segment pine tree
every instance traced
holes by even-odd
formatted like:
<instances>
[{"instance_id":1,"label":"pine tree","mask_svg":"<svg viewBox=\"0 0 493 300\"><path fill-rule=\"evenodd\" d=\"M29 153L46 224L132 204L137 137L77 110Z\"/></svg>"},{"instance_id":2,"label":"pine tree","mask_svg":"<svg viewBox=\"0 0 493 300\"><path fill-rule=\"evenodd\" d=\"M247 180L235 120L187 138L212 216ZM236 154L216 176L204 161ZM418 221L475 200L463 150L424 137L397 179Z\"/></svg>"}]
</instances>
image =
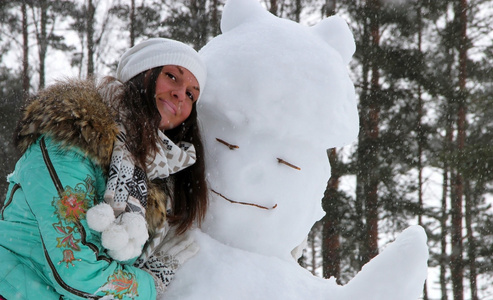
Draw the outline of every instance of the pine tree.
<instances>
[{"instance_id":1,"label":"pine tree","mask_svg":"<svg viewBox=\"0 0 493 300\"><path fill-rule=\"evenodd\" d=\"M79 77L87 77L95 75L102 75L99 73L107 71L104 68L116 68L116 57L106 58L102 56L106 53L111 53L110 49L114 47L114 42L109 39L119 35L113 32L114 23L112 10L103 11L104 6L102 6L100 1L86 0L82 3L76 3L66 9L72 20L70 28L77 33L80 43L80 48L76 49L70 49L77 51L72 53L71 65L79 69Z\"/></svg>"},{"instance_id":2,"label":"pine tree","mask_svg":"<svg viewBox=\"0 0 493 300\"><path fill-rule=\"evenodd\" d=\"M378 210L378 186L380 181L378 172L379 168L379 153L380 149L379 140L381 101L380 97L381 93L380 80L380 62L378 55L380 44L380 4L379 0L368 1L361 7L368 21L364 24L367 38L364 41L368 56L362 59L364 74L362 89L360 96L360 132L358 144L358 153L357 162L358 166L357 183L358 186L357 201L363 207L358 209L362 211L365 224L362 233L364 243L361 250L361 263L365 264L372 258L378 254L378 223L379 219Z\"/></svg>"},{"instance_id":3,"label":"pine tree","mask_svg":"<svg viewBox=\"0 0 493 300\"><path fill-rule=\"evenodd\" d=\"M209 18L210 10L217 14L217 10L208 5L208 1L192 0L187 0L180 3L173 1L167 1L168 11L168 16L162 20L162 27L159 33L163 36L182 41L189 44L198 50L204 46L211 37L211 32L217 30L212 28L212 26L217 26L217 24L209 24Z\"/></svg>"},{"instance_id":4,"label":"pine tree","mask_svg":"<svg viewBox=\"0 0 493 300\"><path fill-rule=\"evenodd\" d=\"M46 83L46 59L50 49L56 49L64 51L70 50L70 47L65 44L64 36L55 34L55 31L60 21L65 19L72 6L72 2L65 0L66 1L44 0L40 0L38 1L27 1L28 7L31 12L30 16L32 19L37 50L37 69L39 76L38 89L44 88Z\"/></svg>"}]
</instances>

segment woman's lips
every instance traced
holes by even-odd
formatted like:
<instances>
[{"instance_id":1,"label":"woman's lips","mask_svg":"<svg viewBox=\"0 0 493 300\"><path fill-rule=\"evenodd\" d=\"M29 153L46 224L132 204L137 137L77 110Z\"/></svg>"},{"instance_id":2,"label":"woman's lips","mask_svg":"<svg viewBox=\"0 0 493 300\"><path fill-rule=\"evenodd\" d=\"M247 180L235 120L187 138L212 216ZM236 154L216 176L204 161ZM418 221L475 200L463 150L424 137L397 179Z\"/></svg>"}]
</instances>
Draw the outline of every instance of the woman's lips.
<instances>
[{"instance_id":1,"label":"woman's lips","mask_svg":"<svg viewBox=\"0 0 493 300\"><path fill-rule=\"evenodd\" d=\"M165 107L174 115L176 115L177 109L175 105L171 102L167 100L164 100L162 101Z\"/></svg>"}]
</instances>

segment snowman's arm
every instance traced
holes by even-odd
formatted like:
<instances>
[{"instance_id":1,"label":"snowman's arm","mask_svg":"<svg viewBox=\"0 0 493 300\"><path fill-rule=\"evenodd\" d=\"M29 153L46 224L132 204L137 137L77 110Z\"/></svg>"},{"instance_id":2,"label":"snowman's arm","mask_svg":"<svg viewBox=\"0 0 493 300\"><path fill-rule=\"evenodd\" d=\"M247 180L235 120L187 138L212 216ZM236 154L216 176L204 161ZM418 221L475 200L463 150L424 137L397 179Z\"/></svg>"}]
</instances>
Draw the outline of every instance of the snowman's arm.
<instances>
[{"instance_id":1,"label":"snowman's arm","mask_svg":"<svg viewBox=\"0 0 493 300\"><path fill-rule=\"evenodd\" d=\"M365 300L414 300L418 299L422 292L424 283L427 277L427 262L429 254L427 244L427 237L424 229L420 226L411 226L401 233L393 243L389 244L383 252L375 257L368 263L361 270L343 289L350 294L355 292L355 295L365 295ZM360 300L357 296L351 299Z\"/></svg>"}]
</instances>

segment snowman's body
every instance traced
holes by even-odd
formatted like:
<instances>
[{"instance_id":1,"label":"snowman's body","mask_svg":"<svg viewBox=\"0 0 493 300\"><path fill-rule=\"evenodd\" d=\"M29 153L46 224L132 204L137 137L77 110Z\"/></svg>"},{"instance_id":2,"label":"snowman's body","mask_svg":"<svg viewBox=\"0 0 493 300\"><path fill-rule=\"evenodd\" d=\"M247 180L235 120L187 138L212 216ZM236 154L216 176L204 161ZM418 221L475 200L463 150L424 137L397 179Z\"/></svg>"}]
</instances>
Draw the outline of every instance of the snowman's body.
<instances>
[{"instance_id":1,"label":"snowman's body","mask_svg":"<svg viewBox=\"0 0 493 300\"><path fill-rule=\"evenodd\" d=\"M359 125L353 84L348 75L348 64L354 51L354 40L345 22L338 17L331 17L310 28L271 15L255 0L230 0L224 8L221 26L223 34L210 41L200 52L208 66L208 82L199 105L199 117L202 125L206 152L206 172L211 191L211 204L201 231L195 233L201 248L199 254L181 267L164 299L359 299L392 300L417 299L426 276L427 247L424 231L419 227L410 228L384 252L367 265L349 284L340 287L334 281L315 277L298 265L290 252L304 240L313 224L323 216L321 200L331 172L325 149L346 145L356 138Z\"/></svg>"}]
</instances>

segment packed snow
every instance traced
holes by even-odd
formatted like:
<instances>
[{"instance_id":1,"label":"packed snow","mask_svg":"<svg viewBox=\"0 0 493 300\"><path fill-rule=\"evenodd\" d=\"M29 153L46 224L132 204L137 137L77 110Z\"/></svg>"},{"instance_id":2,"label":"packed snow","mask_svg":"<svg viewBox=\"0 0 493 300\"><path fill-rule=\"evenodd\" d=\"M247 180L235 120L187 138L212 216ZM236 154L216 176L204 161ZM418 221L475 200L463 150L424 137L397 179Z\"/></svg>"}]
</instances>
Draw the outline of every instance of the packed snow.
<instances>
[{"instance_id":1,"label":"packed snow","mask_svg":"<svg viewBox=\"0 0 493 300\"><path fill-rule=\"evenodd\" d=\"M210 189L211 206L201 230L195 229L194 234L200 247L199 253L180 268L163 299L262 299L415 300L420 296L427 273L428 250L424 230L418 226L408 228L379 255L371 261L347 285L339 286L333 279L323 279L314 276L297 264L296 259L313 224L324 215L320 204L331 171L325 149L347 145L356 139L359 127L354 87L348 73L348 64L355 50L354 39L345 21L336 16L327 18L311 28L271 15L255 0L229 0L224 8L221 26L222 34L210 41L200 52L208 66L208 81L199 105L199 117L202 125L206 150L206 171Z\"/></svg>"}]
</instances>

